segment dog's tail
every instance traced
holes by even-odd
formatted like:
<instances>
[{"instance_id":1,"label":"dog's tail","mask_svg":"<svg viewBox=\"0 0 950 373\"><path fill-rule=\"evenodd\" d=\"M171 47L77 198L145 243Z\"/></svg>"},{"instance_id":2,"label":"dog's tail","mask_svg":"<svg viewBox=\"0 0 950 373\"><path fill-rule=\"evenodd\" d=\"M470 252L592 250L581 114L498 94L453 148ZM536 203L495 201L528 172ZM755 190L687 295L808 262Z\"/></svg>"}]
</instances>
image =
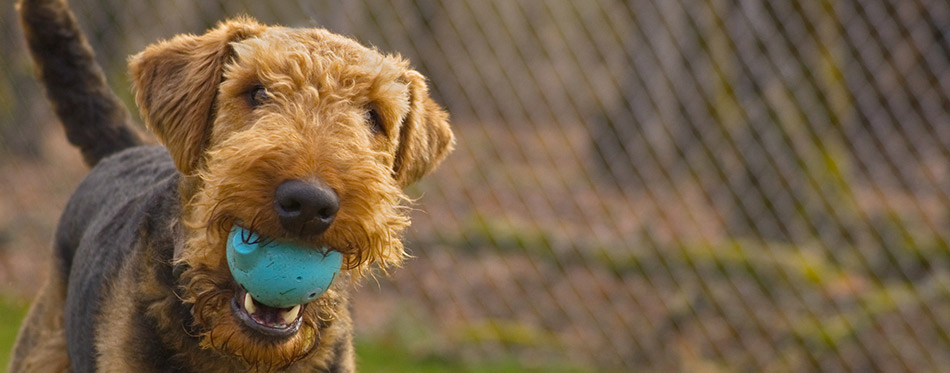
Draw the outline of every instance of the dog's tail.
<instances>
[{"instance_id":1,"label":"dog's tail","mask_svg":"<svg viewBox=\"0 0 950 373\"><path fill-rule=\"evenodd\" d=\"M80 149L86 163L91 167L104 157L143 142L137 131L131 126L128 111L107 84L102 70L95 60L93 51L87 42L65 0L20 0L18 6L21 24L39 76L54 110L65 128L68 140Z\"/></svg>"}]
</instances>

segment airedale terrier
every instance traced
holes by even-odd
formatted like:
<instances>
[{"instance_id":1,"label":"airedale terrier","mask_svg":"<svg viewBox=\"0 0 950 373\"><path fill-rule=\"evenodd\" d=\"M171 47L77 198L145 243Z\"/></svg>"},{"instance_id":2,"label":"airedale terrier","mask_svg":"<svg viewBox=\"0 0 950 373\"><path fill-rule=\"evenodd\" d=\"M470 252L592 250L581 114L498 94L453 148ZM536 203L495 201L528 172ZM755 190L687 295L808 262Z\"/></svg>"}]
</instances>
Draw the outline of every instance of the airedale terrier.
<instances>
[{"instance_id":1,"label":"airedale terrier","mask_svg":"<svg viewBox=\"0 0 950 373\"><path fill-rule=\"evenodd\" d=\"M11 372L59 371L354 371L355 367L348 293L357 279L398 264L407 256L400 238L409 222L403 188L425 175L448 154L454 141L446 112L429 97L425 79L398 56L386 55L324 30L264 26L247 17L226 21L203 35L183 35L152 45L129 60L139 110L164 147L144 145L121 103L110 90L64 0L23 0L17 5L39 76L71 143L79 147L92 170L69 201L57 228L49 277L22 327L13 352ZM297 270L330 276L293 297L250 270L240 280L242 249L282 249L268 265L281 261ZM268 267L270 275L288 275Z\"/></svg>"}]
</instances>

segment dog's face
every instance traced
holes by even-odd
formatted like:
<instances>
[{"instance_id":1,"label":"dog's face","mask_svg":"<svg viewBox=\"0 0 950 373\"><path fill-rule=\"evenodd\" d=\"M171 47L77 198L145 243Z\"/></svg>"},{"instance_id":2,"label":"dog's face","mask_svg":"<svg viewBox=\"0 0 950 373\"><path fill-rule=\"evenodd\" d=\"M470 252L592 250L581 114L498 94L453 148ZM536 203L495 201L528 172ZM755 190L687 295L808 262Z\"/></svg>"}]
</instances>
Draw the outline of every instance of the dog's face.
<instances>
[{"instance_id":1,"label":"dog's face","mask_svg":"<svg viewBox=\"0 0 950 373\"><path fill-rule=\"evenodd\" d=\"M358 278L373 265L383 268L397 264L406 256L400 238L408 223L402 189L429 171L449 152L453 140L445 112L429 98L424 78L398 57L385 55L325 30L266 27L246 18L228 22L201 36L186 35L153 45L131 59L130 65L139 106L150 127L169 150L183 178L183 221L187 231L186 243L174 260L186 268L179 280L186 303L190 303L203 346L240 358L257 367L281 367L318 352L320 343L343 331L328 326L343 311L339 305L349 279ZM234 224L254 232L266 239L288 241L338 251L344 256L343 274L319 299L299 307L275 308L248 301L248 295L232 278L225 257L226 237Z\"/></svg>"}]
</instances>

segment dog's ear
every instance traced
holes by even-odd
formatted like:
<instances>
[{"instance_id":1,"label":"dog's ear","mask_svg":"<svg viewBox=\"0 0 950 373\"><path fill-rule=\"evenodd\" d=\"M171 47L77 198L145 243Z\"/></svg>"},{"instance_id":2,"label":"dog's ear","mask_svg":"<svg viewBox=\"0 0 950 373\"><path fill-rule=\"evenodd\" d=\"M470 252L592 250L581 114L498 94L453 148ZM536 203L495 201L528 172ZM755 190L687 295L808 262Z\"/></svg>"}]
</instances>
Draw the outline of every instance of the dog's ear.
<instances>
[{"instance_id":1,"label":"dog's ear","mask_svg":"<svg viewBox=\"0 0 950 373\"><path fill-rule=\"evenodd\" d=\"M448 113L430 98L424 76L415 71L411 70L404 75L409 84L410 106L408 114L403 122L399 131L399 139L394 166L394 175L400 186L405 187L413 183L435 167L445 158L452 149L454 144L454 137L448 122Z\"/></svg>"},{"instance_id":2,"label":"dog's ear","mask_svg":"<svg viewBox=\"0 0 950 373\"><path fill-rule=\"evenodd\" d=\"M265 27L248 17L221 23L214 29L203 35L183 35L152 45L130 59L129 66L138 106L148 126L168 149L179 171L187 176L195 170L210 134L210 125L214 119L213 108L219 84L222 79L224 67L234 55L230 44L262 33Z\"/></svg>"}]
</instances>

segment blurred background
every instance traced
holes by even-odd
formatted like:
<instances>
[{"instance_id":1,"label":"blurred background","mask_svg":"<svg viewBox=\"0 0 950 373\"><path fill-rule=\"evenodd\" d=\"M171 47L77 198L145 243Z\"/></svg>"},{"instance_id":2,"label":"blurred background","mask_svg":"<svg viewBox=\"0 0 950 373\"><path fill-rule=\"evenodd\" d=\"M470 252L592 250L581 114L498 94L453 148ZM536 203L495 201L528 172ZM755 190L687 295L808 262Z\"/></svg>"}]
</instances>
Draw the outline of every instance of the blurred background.
<instances>
[{"instance_id":1,"label":"blurred background","mask_svg":"<svg viewBox=\"0 0 950 373\"><path fill-rule=\"evenodd\" d=\"M814 0L790 1L683 0L275 1L71 0L115 90L132 106L125 59L155 40L185 32L200 33L223 18L244 13L268 23L326 28L407 58L429 79L433 96L451 112L458 148L438 171L408 191L417 201L407 242L415 258L388 278L366 281L355 296L359 359L365 371L938 371L950 367L950 51L950 5L944 0ZM57 215L85 171L75 150L68 146L35 80L10 1L0 7L0 315L0 363L3 367L20 319L42 280Z\"/></svg>"}]
</instances>

